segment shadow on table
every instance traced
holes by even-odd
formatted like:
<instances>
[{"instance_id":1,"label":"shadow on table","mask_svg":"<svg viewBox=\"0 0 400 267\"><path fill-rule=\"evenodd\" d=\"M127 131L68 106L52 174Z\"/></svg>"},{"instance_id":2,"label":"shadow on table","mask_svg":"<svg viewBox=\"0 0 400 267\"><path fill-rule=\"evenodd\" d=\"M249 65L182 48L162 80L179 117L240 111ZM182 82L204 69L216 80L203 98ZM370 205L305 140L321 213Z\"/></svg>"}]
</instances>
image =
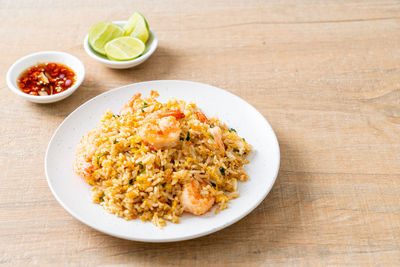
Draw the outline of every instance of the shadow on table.
<instances>
[{"instance_id":1,"label":"shadow on table","mask_svg":"<svg viewBox=\"0 0 400 267\"><path fill-rule=\"evenodd\" d=\"M304 174L287 171L303 164L295 157L300 154L296 148L284 142L285 138L281 137L281 169L275 184L268 196L256 209L243 219L231 226L213 234L192 240L180 242L155 244L128 241L104 235L104 246L114 248L111 256L118 251L118 256L129 262L144 263L156 258L158 263L193 263L193 260L201 260L203 264L215 265L223 260L228 260L232 263L248 262L259 263L265 262L267 255L275 251L275 255L280 254L285 257L285 249L292 244L294 236L304 231L301 219L300 212L307 212L304 204L309 201L306 194L301 193L297 184L304 180Z\"/></svg>"},{"instance_id":2,"label":"shadow on table","mask_svg":"<svg viewBox=\"0 0 400 267\"><path fill-rule=\"evenodd\" d=\"M128 69L109 69L117 79L128 81L127 84L144 81L154 80L171 79L171 75L175 72L176 67L180 64L177 63L179 53L166 47L160 46L148 60L141 64L136 67Z\"/></svg>"}]
</instances>

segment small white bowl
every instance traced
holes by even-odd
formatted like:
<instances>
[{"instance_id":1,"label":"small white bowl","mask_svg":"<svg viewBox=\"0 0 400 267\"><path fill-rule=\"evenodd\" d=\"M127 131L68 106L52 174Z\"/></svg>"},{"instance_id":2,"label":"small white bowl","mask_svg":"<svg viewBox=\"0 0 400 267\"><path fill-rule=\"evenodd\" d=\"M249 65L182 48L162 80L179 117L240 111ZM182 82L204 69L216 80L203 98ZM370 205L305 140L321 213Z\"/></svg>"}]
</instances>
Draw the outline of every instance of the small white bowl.
<instances>
[{"instance_id":1,"label":"small white bowl","mask_svg":"<svg viewBox=\"0 0 400 267\"><path fill-rule=\"evenodd\" d=\"M37 103L50 103L59 101L71 95L81 84L84 79L85 73L85 69L83 63L76 57L64 52L52 51L44 51L27 55L16 61L9 69L7 73L7 84L11 91L29 101ZM23 92L19 89L17 82L20 75L27 69L39 63L46 63L48 62L52 62L64 64L70 68L75 72L76 76L76 80L74 84L68 89L60 93L52 95L46 96L40 96L30 95Z\"/></svg>"},{"instance_id":2,"label":"small white bowl","mask_svg":"<svg viewBox=\"0 0 400 267\"><path fill-rule=\"evenodd\" d=\"M125 69L133 67L138 65L142 63L148 59L152 55L156 49L158 45L158 40L155 35L153 31L150 30L150 34L149 38L146 43L146 47L144 53L139 57L132 60L124 61L117 61L111 60L104 56L94 51L90 46L88 40L89 35L86 35L84 42L84 48L87 54L92 58L106 66L110 68L117 69ZM123 27L128 21L114 21L113 23Z\"/></svg>"}]
</instances>

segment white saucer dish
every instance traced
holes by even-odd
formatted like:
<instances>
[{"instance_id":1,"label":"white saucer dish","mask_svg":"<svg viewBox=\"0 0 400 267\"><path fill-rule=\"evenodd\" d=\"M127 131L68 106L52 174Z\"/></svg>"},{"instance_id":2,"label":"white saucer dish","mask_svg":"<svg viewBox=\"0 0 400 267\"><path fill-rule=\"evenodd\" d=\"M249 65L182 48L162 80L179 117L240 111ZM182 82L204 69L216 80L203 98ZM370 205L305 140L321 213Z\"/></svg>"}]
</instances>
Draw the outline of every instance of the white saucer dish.
<instances>
[{"instance_id":1,"label":"white saucer dish","mask_svg":"<svg viewBox=\"0 0 400 267\"><path fill-rule=\"evenodd\" d=\"M132 60L124 61L117 61L111 60L105 56L102 55L94 51L90 46L88 41L89 35L86 35L84 42L84 48L87 54L92 58L102 64L110 68L117 69L125 69L133 67L138 65L142 63L148 59L152 55L156 49L158 45L158 40L153 31L150 30L150 34L149 38L146 43L146 47L144 53L140 56ZM113 23L121 26L125 25L127 21L114 21Z\"/></svg>"},{"instance_id":2,"label":"white saucer dish","mask_svg":"<svg viewBox=\"0 0 400 267\"><path fill-rule=\"evenodd\" d=\"M48 184L56 199L69 213L82 222L104 233L125 239L148 242L170 242L190 239L206 235L222 229L236 222L254 210L264 199L272 188L278 173L280 161L279 145L273 130L267 121L256 109L239 97L224 90L209 85L185 81L163 80L137 83L118 88L102 94L90 100L71 113L58 128L54 134L48 146L45 158L45 168ZM213 210L201 216L196 216L185 213L180 219L180 223L176 224L168 222L164 229L159 229L150 222L143 222L139 219L127 221L105 211L102 206L91 203L91 187L81 178L73 172L72 168L77 146L82 136L98 124L105 110L110 109L116 114L134 93L141 93L145 96L149 95L151 90L156 90L160 93L159 101L164 102L170 98L174 98L196 103L199 108L208 116L217 116L230 127L235 128L240 136L245 138L247 142L254 147L248 158L250 163L244 168L248 175L248 181L238 183L239 197L230 201L227 209L221 211L216 215Z\"/></svg>"},{"instance_id":3,"label":"white saucer dish","mask_svg":"<svg viewBox=\"0 0 400 267\"><path fill-rule=\"evenodd\" d=\"M17 95L29 101L37 103L50 103L59 101L66 98L76 91L83 81L85 76L85 69L83 63L79 59L72 55L64 52L52 51L44 51L27 55L16 61L8 70L6 79L8 87ZM60 63L69 67L75 72L76 76L76 80L72 86L66 90L60 93L46 96L36 96L27 94L21 91L18 86L18 80L20 75L27 69L39 63L48 63L51 62Z\"/></svg>"}]
</instances>

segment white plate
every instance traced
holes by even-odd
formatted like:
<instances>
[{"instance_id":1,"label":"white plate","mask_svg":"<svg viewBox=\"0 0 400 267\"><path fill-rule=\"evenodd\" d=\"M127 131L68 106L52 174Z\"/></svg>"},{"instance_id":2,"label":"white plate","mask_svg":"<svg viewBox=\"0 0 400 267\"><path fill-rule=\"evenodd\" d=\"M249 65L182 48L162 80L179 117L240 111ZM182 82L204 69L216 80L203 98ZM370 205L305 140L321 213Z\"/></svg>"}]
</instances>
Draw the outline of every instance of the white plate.
<instances>
[{"instance_id":1,"label":"white plate","mask_svg":"<svg viewBox=\"0 0 400 267\"><path fill-rule=\"evenodd\" d=\"M252 106L240 98L224 90L209 85L193 82L169 80L165 81L152 81L132 84L106 92L90 100L71 113L57 129L48 146L45 158L45 169L48 183L54 195L59 202L69 213L82 222L102 232L121 238L132 240L150 242L167 242L191 239L209 234L224 228L238 221L257 207L270 191L278 173L280 158L279 146L274 131L262 115ZM91 187L73 172L72 168L76 148L82 136L89 130L96 126L107 108L117 114L126 101L135 93L139 92L147 97L151 90L157 90L160 95L159 100L164 101L171 97L194 102L210 117L216 115L230 127L235 128L240 136L253 146L253 150L249 157L250 163L245 167L250 179L246 182L240 182L238 188L240 197L229 202L229 207L217 214L210 212L202 216L194 216L185 213L178 224L168 223L163 229L159 229L150 222L144 223L140 220L127 221L107 212L99 205L91 203Z\"/></svg>"}]
</instances>

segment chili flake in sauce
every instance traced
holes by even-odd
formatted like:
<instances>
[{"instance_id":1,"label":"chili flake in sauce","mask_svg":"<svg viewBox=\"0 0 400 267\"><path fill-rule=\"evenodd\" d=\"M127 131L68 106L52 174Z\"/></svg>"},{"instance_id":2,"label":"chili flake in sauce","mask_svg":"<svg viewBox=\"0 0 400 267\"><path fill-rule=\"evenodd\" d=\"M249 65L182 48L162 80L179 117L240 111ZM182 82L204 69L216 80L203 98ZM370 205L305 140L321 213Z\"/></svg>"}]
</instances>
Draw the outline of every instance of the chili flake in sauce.
<instances>
[{"instance_id":1,"label":"chili flake in sauce","mask_svg":"<svg viewBox=\"0 0 400 267\"><path fill-rule=\"evenodd\" d=\"M41 63L29 68L23 72L20 76L18 80L18 85L22 92L32 95L44 96L57 94L62 92L70 88L74 84L75 80L75 74L73 70L66 66L62 64L58 63Z\"/></svg>"}]
</instances>

